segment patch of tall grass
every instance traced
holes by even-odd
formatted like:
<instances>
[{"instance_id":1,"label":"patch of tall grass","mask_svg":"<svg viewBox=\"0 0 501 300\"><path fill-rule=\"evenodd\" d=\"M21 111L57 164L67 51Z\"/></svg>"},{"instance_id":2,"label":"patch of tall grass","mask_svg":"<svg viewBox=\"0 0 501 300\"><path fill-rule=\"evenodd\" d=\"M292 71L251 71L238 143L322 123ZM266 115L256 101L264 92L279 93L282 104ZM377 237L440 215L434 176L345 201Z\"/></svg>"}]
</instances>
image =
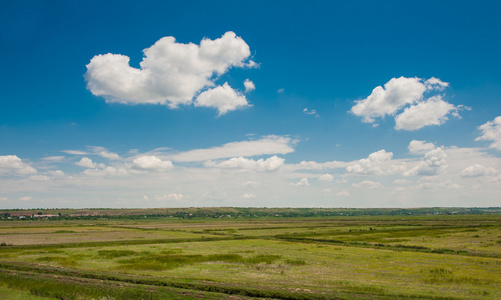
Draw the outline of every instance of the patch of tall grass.
<instances>
[{"instance_id":1,"label":"patch of tall grass","mask_svg":"<svg viewBox=\"0 0 501 300\"><path fill-rule=\"evenodd\" d=\"M160 299L165 299L165 295L134 286L135 287L126 287L120 286L112 287L109 285L104 286L102 283L89 281L83 282L72 282L68 279L60 277L54 278L46 278L39 276L35 276L28 274L12 274L2 273L0 277L1 280L7 287L20 290L27 290L32 294L37 296L46 297L69 300L78 299L122 299L126 300L133 299L149 300Z\"/></svg>"},{"instance_id":2,"label":"patch of tall grass","mask_svg":"<svg viewBox=\"0 0 501 300\"><path fill-rule=\"evenodd\" d=\"M113 258L136 255L138 253L137 252L130 250L99 250L98 252L98 256L101 257L110 259Z\"/></svg>"},{"instance_id":3,"label":"patch of tall grass","mask_svg":"<svg viewBox=\"0 0 501 300\"><path fill-rule=\"evenodd\" d=\"M53 262L58 263L64 266L67 266L71 267L76 266L80 263L74 259L69 257L59 256L41 256L43 257L39 257L35 260L42 262Z\"/></svg>"},{"instance_id":4,"label":"patch of tall grass","mask_svg":"<svg viewBox=\"0 0 501 300\"><path fill-rule=\"evenodd\" d=\"M256 264L270 264L279 259L281 257L277 255L256 255L248 257L244 257L239 254L219 254L203 255L193 254L189 255L179 254L157 254L153 255L143 255L136 257L117 260L120 265L117 269L134 270L152 270L156 271L167 270L197 263L218 262L227 263Z\"/></svg>"}]
</instances>

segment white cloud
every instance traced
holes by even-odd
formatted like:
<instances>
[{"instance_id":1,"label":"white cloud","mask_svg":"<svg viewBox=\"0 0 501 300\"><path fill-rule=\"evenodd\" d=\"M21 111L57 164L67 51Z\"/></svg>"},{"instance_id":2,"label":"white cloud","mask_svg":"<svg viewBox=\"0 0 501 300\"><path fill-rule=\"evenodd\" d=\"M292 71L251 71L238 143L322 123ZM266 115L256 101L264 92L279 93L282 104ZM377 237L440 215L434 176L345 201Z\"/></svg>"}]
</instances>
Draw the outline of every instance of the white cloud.
<instances>
[{"instance_id":1,"label":"white cloud","mask_svg":"<svg viewBox=\"0 0 501 300\"><path fill-rule=\"evenodd\" d=\"M82 167L91 168L97 168L98 166L98 164L93 162L90 158L86 157L82 157L80 161L79 161L74 164Z\"/></svg>"},{"instance_id":2,"label":"white cloud","mask_svg":"<svg viewBox=\"0 0 501 300\"><path fill-rule=\"evenodd\" d=\"M171 161L164 161L159 158L155 156L149 156L145 155L145 156L138 157L133 160L133 168L141 170L157 171L161 171L173 169L173 165Z\"/></svg>"},{"instance_id":3,"label":"white cloud","mask_svg":"<svg viewBox=\"0 0 501 300\"><path fill-rule=\"evenodd\" d=\"M170 193L172 194L155 195L153 198L154 200L159 201L173 201L180 202L184 199L186 198L183 194L177 193ZM142 196L145 200L149 200L150 199L146 196Z\"/></svg>"},{"instance_id":4,"label":"white cloud","mask_svg":"<svg viewBox=\"0 0 501 300\"><path fill-rule=\"evenodd\" d=\"M60 177L64 176L66 174L63 171L59 170L49 170L48 173L53 176Z\"/></svg>"},{"instance_id":5,"label":"white cloud","mask_svg":"<svg viewBox=\"0 0 501 300\"><path fill-rule=\"evenodd\" d=\"M18 157L15 155L8 155L4 156L0 156L0 174L10 174L14 173L20 175L25 175L37 173L36 169L25 163Z\"/></svg>"},{"instance_id":6,"label":"white cloud","mask_svg":"<svg viewBox=\"0 0 501 300\"><path fill-rule=\"evenodd\" d=\"M78 150L62 150L64 151L60 151L62 152L73 155L87 155L90 153Z\"/></svg>"},{"instance_id":7,"label":"white cloud","mask_svg":"<svg viewBox=\"0 0 501 300\"><path fill-rule=\"evenodd\" d=\"M368 123L373 123L373 127L377 126L376 119L383 118L388 115L395 116L395 129L400 130L416 130L425 126L436 125L440 125L447 121L449 113L459 118L458 109L470 109L461 105L455 106L447 102L442 99L443 95L435 95L425 99L423 95L427 92L443 90L450 85L434 77L426 80L414 77L410 78L401 77L399 78L393 78L382 87L380 86L376 87L368 98L362 100L356 101L356 105L351 108L351 112L357 116L362 117L362 121Z\"/></svg>"},{"instance_id":8,"label":"white cloud","mask_svg":"<svg viewBox=\"0 0 501 300\"><path fill-rule=\"evenodd\" d=\"M423 102L419 102L417 105L413 105L407 108L400 114L395 117L395 129L400 130L406 130L410 131L419 129L426 126L433 125L440 125L444 123L448 120L447 115L452 112L453 114L457 115L458 108L451 104L442 100L442 96L434 96Z\"/></svg>"},{"instance_id":9,"label":"white cloud","mask_svg":"<svg viewBox=\"0 0 501 300\"><path fill-rule=\"evenodd\" d=\"M111 160L117 160L121 158L118 154L111 152L109 152L106 148L98 146L87 146L87 148L91 151L71 150L63 150L62 152L73 155L98 155L104 158Z\"/></svg>"},{"instance_id":10,"label":"white cloud","mask_svg":"<svg viewBox=\"0 0 501 300\"><path fill-rule=\"evenodd\" d=\"M203 92L198 96L195 102L195 106L213 107L218 109L219 116L226 114L227 112L243 108L250 106L247 101L246 97L240 93L231 88L226 81L223 85Z\"/></svg>"},{"instance_id":11,"label":"white cloud","mask_svg":"<svg viewBox=\"0 0 501 300\"><path fill-rule=\"evenodd\" d=\"M399 77L401 78L393 78L382 87L380 86L376 87L368 98L362 100L356 101L356 105L352 107L351 112L360 117L363 117L363 122L371 123L375 122L375 118L379 118L388 115L393 115L401 108L407 104L411 104L416 102L422 98L426 88L421 79L415 77L411 78Z\"/></svg>"},{"instance_id":12,"label":"white cloud","mask_svg":"<svg viewBox=\"0 0 501 300\"><path fill-rule=\"evenodd\" d=\"M183 194L176 193L172 193L167 196L167 198L170 200L179 201L183 200L184 196Z\"/></svg>"},{"instance_id":13,"label":"white cloud","mask_svg":"<svg viewBox=\"0 0 501 300\"><path fill-rule=\"evenodd\" d=\"M291 164L287 165L287 168L293 170L315 170L328 169L345 168L348 164L349 163L338 161L334 161L321 163L314 161L302 161L298 164Z\"/></svg>"},{"instance_id":14,"label":"white cloud","mask_svg":"<svg viewBox=\"0 0 501 300\"><path fill-rule=\"evenodd\" d=\"M494 176L498 174L497 170L493 168L484 166L479 164L475 164L463 169L460 173L460 175L464 177L471 177L490 176Z\"/></svg>"},{"instance_id":15,"label":"white cloud","mask_svg":"<svg viewBox=\"0 0 501 300\"><path fill-rule=\"evenodd\" d=\"M426 176L430 176L437 175L447 167L447 160L446 162L447 155L442 148L437 148L427 152L425 156L423 161L422 161L416 166L410 170L403 173L404 176L411 176L415 175Z\"/></svg>"},{"instance_id":16,"label":"white cloud","mask_svg":"<svg viewBox=\"0 0 501 300\"><path fill-rule=\"evenodd\" d=\"M309 115L313 115L318 118L319 116L320 118L320 116L315 109L313 109L309 110L308 108L304 108L303 111L305 114Z\"/></svg>"},{"instance_id":17,"label":"white cloud","mask_svg":"<svg viewBox=\"0 0 501 300\"><path fill-rule=\"evenodd\" d=\"M255 194L250 193L246 193L241 196L245 199L253 199L257 197L257 195Z\"/></svg>"},{"instance_id":18,"label":"white cloud","mask_svg":"<svg viewBox=\"0 0 501 300\"><path fill-rule=\"evenodd\" d=\"M256 160L248 159L242 157L234 158L218 163L213 161L206 161L203 166L216 168L237 169L242 169L262 171L275 171L282 167L285 160L276 156L273 156L265 160L261 159Z\"/></svg>"},{"instance_id":19,"label":"white cloud","mask_svg":"<svg viewBox=\"0 0 501 300\"><path fill-rule=\"evenodd\" d=\"M109 152L106 148L97 146L91 146L89 147L94 153L94 154L98 155L102 157L106 158L110 160L116 160L120 159L120 156L118 154L111 152Z\"/></svg>"},{"instance_id":20,"label":"white cloud","mask_svg":"<svg viewBox=\"0 0 501 300\"><path fill-rule=\"evenodd\" d=\"M277 90L277 93L280 94L284 93L284 88L281 88Z\"/></svg>"},{"instance_id":21,"label":"white cloud","mask_svg":"<svg viewBox=\"0 0 501 300\"><path fill-rule=\"evenodd\" d=\"M173 36L163 37L152 46L144 50L144 56L139 69L129 66L129 56L110 53L93 57L87 67L85 78L87 82L87 87L95 96L103 96L107 102L116 102L126 104L165 104L171 107L176 107L180 104L190 104L196 93L206 87L214 85L215 75L221 75L225 73L232 67L253 67L257 65L249 59L251 53L249 47L242 38L238 37L232 32L226 32L222 37L214 40L204 38L199 45L191 43L187 44L177 43Z\"/></svg>"},{"instance_id":22,"label":"white cloud","mask_svg":"<svg viewBox=\"0 0 501 300\"><path fill-rule=\"evenodd\" d=\"M492 141L492 142L489 146L490 148L495 149L501 151L501 116L497 116L493 121L490 121L480 126L479 128L482 132L482 135L475 139L477 141Z\"/></svg>"},{"instance_id":23,"label":"white cloud","mask_svg":"<svg viewBox=\"0 0 501 300\"><path fill-rule=\"evenodd\" d=\"M23 196L25 197L20 197L19 200L22 201L28 201L32 200L32 197L30 196Z\"/></svg>"},{"instance_id":24,"label":"white cloud","mask_svg":"<svg viewBox=\"0 0 501 300\"><path fill-rule=\"evenodd\" d=\"M359 183L355 183L351 185L354 187L361 188L373 189L376 189L380 187L382 185L378 182L377 182L369 180L366 180Z\"/></svg>"},{"instance_id":25,"label":"white cloud","mask_svg":"<svg viewBox=\"0 0 501 300\"><path fill-rule=\"evenodd\" d=\"M291 185L300 186L310 186L310 183L309 183L307 178L302 178L301 180L294 184L295 183L291 183Z\"/></svg>"},{"instance_id":26,"label":"white cloud","mask_svg":"<svg viewBox=\"0 0 501 300\"><path fill-rule=\"evenodd\" d=\"M431 77L431 78L425 81L425 85L427 89L427 90L431 90L435 89L440 91L445 89L445 88L449 86L449 83L445 82L442 82L441 80L434 77Z\"/></svg>"},{"instance_id":27,"label":"white cloud","mask_svg":"<svg viewBox=\"0 0 501 300\"><path fill-rule=\"evenodd\" d=\"M335 177L327 173L322 175L318 178L319 181L324 182L328 182L333 181L334 178Z\"/></svg>"},{"instance_id":28,"label":"white cloud","mask_svg":"<svg viewBox=\"0 0 501 300\"><path fill-rule=\"evenodd\" d=\"M248 79L247 78L244 82L245 90L245 92L249 92L255 90L256 88L254 83Z\"/></svg>"},{"instance_id":29,"label":"white cloud","mask_svg":"<svg viewBox=\"0 0 501 300\"><path fill-rule=\"evenodd\" d=\"M346 197L351 195L350 194L348 191L344 190L342 191L337 193L336 196L342 196Z\"/></svg>"},{"instance_id":30,"label":"white cloud","mask_svg":"<svg viewBox=\"0 0 501 300\"><path fill-rule=\"evenodd\" d=\"M109 166L107 167L102 168L104 169L87 169L82 172L82 173L86 175L95 177L110 176L122 176L127 174L128 173L126 169L120 168L116 168Z\"/></svg>"},{"instance_id":31,"label":"white cloud","mask_svg":"<svg viewBox=\"0 0 501 300\"><path fill-rule=\"evenodd\" d=\"M0 196L0 201L5 201L10 200L8 198Z\"/></svg>"},{"instance_id":32,"label":"white cloud","mask_svg":"<svg viewBox=\"0 0 501 300\"><path fill-rule=\"evenodd\" d=\"M441 81L440 79L433 77L432 77L424 82L427 87L427 89L430 89L443 90L444 88L449 86L449 83Z\"/></svg>"},{"instance_id":33,"label":"white cloud","mask_svg":"<svg viewBox=\"0 0 501 300\"><path fill-rule=\"evenodd\" d=\"M384 149L370 154L368 158L363 159L359 160L356 164L346 167L346 171L349 173L358 174L383 174L385 171L381 165L382 162L391 160L393 153L391 152L386 152Z\"/></svg>"},{"instance_id":34,"label":"white cloud","mask_svg":"<svg viewBox=\"0 0 501 300\"><path fill-rule=\"evenodd\" d=\"M432 143L426 143L425 141L413 140L409 143L408 150L409 148L409 153L414 154L424 154L431 150L435 149L435 145Z\"/></svg>"},{"instance_id":35,"label":"white cloud","mask_svg":"<svg viewBox=\"0 0 501 300\"><path fill-rule=\"evenodd\" d=\"M222 146L206 149L197 149L176 154L168 156L170 160L182 162L190 162L203 161L235 157L245 157L261 155L284 154L295 152L293 147L296 141L286 136L280 136L270 135L257 140L244 141L227 143Z\"/></svg>"}]
</instances>

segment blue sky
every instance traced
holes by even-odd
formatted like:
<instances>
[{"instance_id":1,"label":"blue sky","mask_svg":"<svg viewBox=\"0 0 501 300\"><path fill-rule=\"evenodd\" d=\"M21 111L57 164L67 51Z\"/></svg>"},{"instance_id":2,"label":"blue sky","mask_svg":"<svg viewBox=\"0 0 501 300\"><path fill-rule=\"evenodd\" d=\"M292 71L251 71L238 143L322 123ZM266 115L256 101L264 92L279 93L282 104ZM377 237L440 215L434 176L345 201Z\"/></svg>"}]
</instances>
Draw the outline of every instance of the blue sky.
<instances>
[{"instance_id":1,"label":"blue sky","mask_svg":"<svg viewBox=\"0 0 501 300\"><path fill-rule=\"evenodd\" d=\"M501 57L501 22L499 1L419 1L315 1L254 1L250 2L164 1L32 1L4 2L0 15L0 208L59 207L176 207L201 206L341 207L492 206L499 206L501 171Z\"/></svg>"}]
</instances>

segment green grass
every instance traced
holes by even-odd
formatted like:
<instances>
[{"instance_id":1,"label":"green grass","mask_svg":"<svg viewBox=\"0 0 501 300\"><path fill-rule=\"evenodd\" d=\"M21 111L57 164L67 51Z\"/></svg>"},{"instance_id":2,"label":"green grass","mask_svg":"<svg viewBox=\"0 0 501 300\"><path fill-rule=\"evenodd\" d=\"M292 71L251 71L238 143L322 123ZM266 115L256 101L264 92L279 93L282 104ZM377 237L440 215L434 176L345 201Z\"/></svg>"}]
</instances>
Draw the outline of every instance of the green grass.
<instances>
[{"instance_id":1,"label":"green grass","mask_svg":"<svg viewBox=\"0 0 501 300\"><path fill-rule=\"evenodd\" d=\"M4 286L0 286L0 294L3 300L41 300L54 299L53 297L49 298L45 297L36 296L32 294L28 291L13 289Z\"/></svg>"},{"instance_id":2,"label":"green grass","mask_svg":"<svg viewBox=\"0 0 501 300\"><path fill-rule=\"evenodd\" d=\"M241 219L225 220L180 220L164 219L128 220L86 221L53 221L36 226L21 222L11 222L10 226L0 227L0 238L7 238L15 245L0 247L0 268L11 271L0 276L0 284L10 289L30 291L34 295L51 295L56 298L77 299L89 299L107 296L117 299L161 299L167 296L174 299L241 297L251 297L289 299L388 299L410 298L433 299L501 299L501 249L498 244L501 234L501 215L470 215L465 216L403 216ZM70 242L75 237L85 233L86 239ZM113 235L113 240L102 239L105 234ZM16 237L25 242L16 246Z\"/></svg>"}]
</instances>

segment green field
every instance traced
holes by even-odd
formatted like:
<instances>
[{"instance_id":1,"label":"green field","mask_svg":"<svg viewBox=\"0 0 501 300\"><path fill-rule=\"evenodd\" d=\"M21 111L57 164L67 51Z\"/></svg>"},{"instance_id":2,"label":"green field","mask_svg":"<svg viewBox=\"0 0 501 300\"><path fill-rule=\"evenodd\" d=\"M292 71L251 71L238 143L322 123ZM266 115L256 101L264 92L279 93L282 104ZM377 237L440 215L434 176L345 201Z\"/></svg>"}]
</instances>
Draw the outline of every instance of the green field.
<instances>
[{"instance_id":1,"label":"green field","mask_svg":"<svg viewBox=\"0 0 501 300\"><path fill-rule=\"evenodd\" d=\"M108 218L80 219L73 217L44 220L1 220L0 225L0 292L4 299L40 299L44 297L62 299L357 299L501 299L501 213L483 214L357 215L310 217L278 217L278 212L270 210L275 217L202 217L145 217L140 213L131 218L112 217Z\"/></svg>"}]
</instances>

